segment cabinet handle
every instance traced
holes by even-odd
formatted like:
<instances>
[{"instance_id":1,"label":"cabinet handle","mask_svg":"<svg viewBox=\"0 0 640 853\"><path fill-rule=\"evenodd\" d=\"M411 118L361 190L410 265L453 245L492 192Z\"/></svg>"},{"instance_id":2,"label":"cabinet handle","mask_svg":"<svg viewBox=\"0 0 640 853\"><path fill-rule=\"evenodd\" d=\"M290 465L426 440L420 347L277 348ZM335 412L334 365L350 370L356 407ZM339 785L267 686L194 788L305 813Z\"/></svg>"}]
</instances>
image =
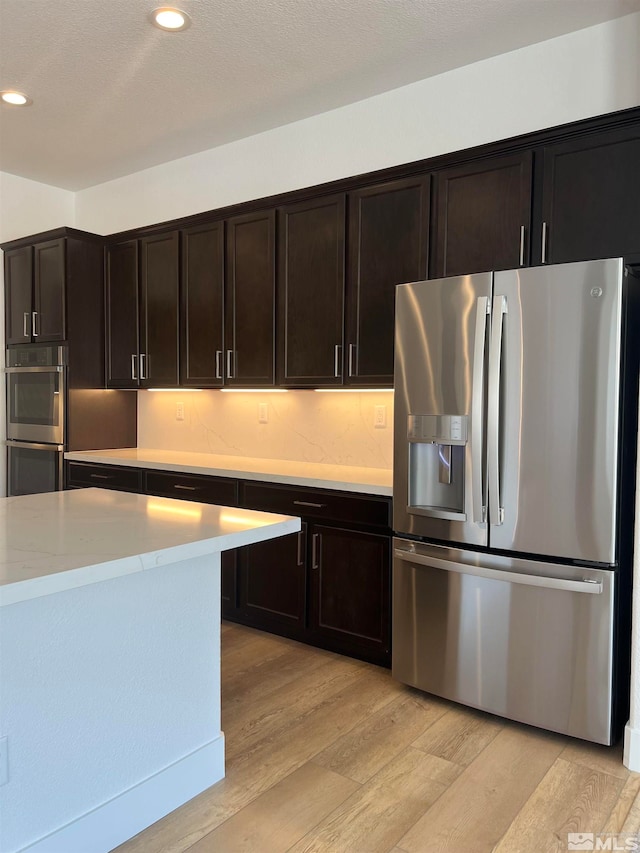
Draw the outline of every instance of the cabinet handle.
<instances>
[{"instance_id":1,"label":"cabinet handle","mask_svg":"<svg viewBox=\"0 0 640 853\"><path fill-rule=\"evenodd\" d=\"M233 350L228 349L227 352L227 378L234 378L232 367L233 367Z\"/></svg>"},{"instance_id":2,"label":"cabinet handle","mask_svg":"<svg viewBox=\"0 0 640 853\"><path fill-rule=\"evenodd\" d=\"M304 534L301 530L297 535L297 566L302 566L304 562L303 557L303 538Z\"/></svg>"},{"instance_id":3,"label":"cabinet handle","mask_svg":"<svg viewBox=\"0 0 640 853\"><path fill-rule=\"evenodd\" d=\"M24 312L23 319L23 335L26 339L30 337L28 326L29 320L29 312Z\"/></svg>"},{"instance_id":4,"label":"cabinet handle","mask_svg":"<svg viewBox=\"0 0 640 853\"><path fill-rule=\"evenodd\" d=\"M354 368L355 359L356 351L356 344L349 344L348 367L348 373L349 377L353 377L355 375Z\"/></svg>"},{"instance_id":5,"label":"cabinet handle","mask_svg":"<svg viewBox=\"0 0 640 853\"><path fill-rule=\"evenodd\" d=\"M138 378L136 369L137 355L132 353L131 358L131 376L132 380L137 380Z\"/></svg>"},{"instance_id":6,"label":"cabinet handle","mask_svg":"<svg viewBox=\"0 0 640 853\"><path fill-rule=\"evenodd\" d=\"M336 344L334 348L334 376L338 379L341 375L340 365L342 345Z\"/></svg>"},{"instance_id":7,"label":"cabinet handle","mask_svg":"<svg viewBox=\"0 0 640 853\"><path fill-rule=\"evenodd\" d=\"M519 258L519 265L524 267L525 259L524 261L525 249L525 237L526 227L523 225L521 225L520 230L520 235Z\"/></svg>"},{"instance_id":8,"label":"cabinet handle","mask_svg":"<svg viewBox=\"0 0 640 853\"><path fill-rule=\"evenodd\" d=\"M197 487L179 484L175 484L174 487L176 489L188 491L195 491L199 489L201 487Z\"/></svg>"},{"instance_id":9,"label":"cabinet handle","mask_svg":"<svg viewBox=\"0 0 640 853\"><path fill-rule=\"evenodd\" d=\"M147 355L144 353L140 353L140 380L144 380L148 378L147 369L146 371L147 365Z\"/></svg>"},{"instance_id":10,"label":"cabinet handle","mask_svg":"<svg viewBox=\"0 0 640 853\"><path fill-rule=\"evenodd\" d=\"M321 557L321 542L320 540L321 534L315 533L312 536L312 569L319 569L319 561Z\"/></svg>"},{"instance_id":11,"label":"cabinet handle","mask_svg":"<svg viewBox=\"0 0 640 853\"><path fill-rule=\"evenodd\" d=\"M295 506L296 505L317 508L325 508L327 504L317 503L311 502L298 500L294 500L293 502Z\"/></svg>"},{"instance_id":12,"label":"cabinet handle","mask_svg":"<svg viewBox=\"0 0 640 853\"><path fill-rule=\"evenodd\" d=\"M33 337L37 337L39 334L37 330L37 324L38 312L34 311L33 313L32 311L32 331Z\"/></svg>"},{"instance_id":13,"label":"cabinet handle","mask_svg":"<svg viewBox=\"0 0 640 853\"><path fill-rule=\"evenodd\" d=\"M548 231L546 222L542 222L542 234L541 257L541 262L546 264L547 260L547 242L548 236L547 231Z\"/></svg>"},{"instance_id":14,"label":"cabinet handle","mask_svg":"<svg viewBox=\"0 0 640 853\"><path fill-rule=\"evenodd\" d=\"M215 357L215 373L216 379L222 379L221 366L222 350L216 350Z\"/></svg>"},{"instance_id":15,"label":"cabinet handle","mask_svg":"<svg viewBox=\"0 0 640 853\"><path fill-rule=\"evenodd\" d=\"M94 473L90 473L90 478L95 479L105 480L109 480L114 478L114 475L107 475Z\"/></svg>"}]
</instances>

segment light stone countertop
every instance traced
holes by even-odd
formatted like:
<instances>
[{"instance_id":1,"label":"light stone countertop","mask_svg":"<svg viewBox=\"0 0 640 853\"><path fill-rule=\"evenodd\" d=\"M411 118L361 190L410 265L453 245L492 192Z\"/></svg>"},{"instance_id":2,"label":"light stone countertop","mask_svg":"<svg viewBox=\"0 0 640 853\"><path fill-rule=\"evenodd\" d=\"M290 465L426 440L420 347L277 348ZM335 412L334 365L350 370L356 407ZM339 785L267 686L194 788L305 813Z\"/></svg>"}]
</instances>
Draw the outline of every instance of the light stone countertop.
<instances>
[{"instance_id":1,"label":"light stone countertop","mask_svg":"<svg viewBox=\"0 0 640 853\"><path fill-rule=\"evenodd\" d=\"M150 449L124 448L123 449L69 452L64 454L67 460L136 467L177 472L229 477L275 483L328 489L392 497L392 470L385 469L294 461Z\"/></svg>"},{"instance_id":2,"label":"light stone countertop","mask_svg":"<svg viewBox=\"0 0 640 853\"><path fill-rule=\"evenodd\" d=\"M226 550L300 531L300 519L296 517L90 488L7 498L0 500L0 514L4 535L0 543L0 607L57 592Z\"/></svg>"}]
</instances>

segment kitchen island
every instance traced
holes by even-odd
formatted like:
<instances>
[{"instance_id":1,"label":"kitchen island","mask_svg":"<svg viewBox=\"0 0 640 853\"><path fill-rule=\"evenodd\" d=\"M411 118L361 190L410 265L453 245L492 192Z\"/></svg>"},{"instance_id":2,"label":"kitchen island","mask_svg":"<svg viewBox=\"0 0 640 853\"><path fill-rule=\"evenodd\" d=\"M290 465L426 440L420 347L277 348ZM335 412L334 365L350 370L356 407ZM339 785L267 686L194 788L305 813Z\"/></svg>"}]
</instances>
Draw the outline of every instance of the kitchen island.
<instances>
[{"instance_id":1,"label":"kitchen island","mask_svg":"<svg viewBox=\"0 0 640 853\"><path fill-rule=\"evenodd\" d=\"M298 518L97 489L85 489L4 499L0 504L3 533L0 549L0 853L105 853L224 777L224 740L220 724L220 552L300 530Z\"/></svg>"}]
</instances>

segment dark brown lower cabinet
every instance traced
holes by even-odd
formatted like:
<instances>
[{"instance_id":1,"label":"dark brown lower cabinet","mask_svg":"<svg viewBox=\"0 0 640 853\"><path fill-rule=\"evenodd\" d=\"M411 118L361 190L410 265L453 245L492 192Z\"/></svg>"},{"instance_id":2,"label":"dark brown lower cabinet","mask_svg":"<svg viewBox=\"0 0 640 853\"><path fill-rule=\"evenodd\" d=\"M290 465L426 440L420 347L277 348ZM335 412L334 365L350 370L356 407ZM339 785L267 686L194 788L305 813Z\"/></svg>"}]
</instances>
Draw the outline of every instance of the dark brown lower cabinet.
<instances>
[{"instance_id":1,"label":"dark brown lower cabinet","mask_svg":"<svg viewBox=\"0 0 640 853\"><path fill-rule=\"evenodd\" d=\"M390 502L388 498L293 486L246 482L228 478L80 462L66 462L66 488L95 486L209 503L303 516L301 532L221 553L222 617L227 619L382 665L390 666L390 582Z\"/></svg>"},{"instance_id":2,"label":"dark brown lower cabinet","mask_svg":"<svg viewBox=\"0 0 640 853\"><path fill-rule=\"evenodd\" d=\"M306 574L307 570L306 549L306 524L303 523L300 533L248 546L239 550L241 587L242 622L300 639L306 626Z\"/></svg>"},{"instance_id":3,"label":"dark brown lower cabinet","mask_svg":"<svg viewBox=\"0 0 640 853\"><path fill-rule=\"evenodd\" d=\"M310 631L316 643L337 651L385 664L390 658L390 537L381 535L328 526L313 525L310 529L311 554L310 575Z\"/></svg>"}]
</instances>

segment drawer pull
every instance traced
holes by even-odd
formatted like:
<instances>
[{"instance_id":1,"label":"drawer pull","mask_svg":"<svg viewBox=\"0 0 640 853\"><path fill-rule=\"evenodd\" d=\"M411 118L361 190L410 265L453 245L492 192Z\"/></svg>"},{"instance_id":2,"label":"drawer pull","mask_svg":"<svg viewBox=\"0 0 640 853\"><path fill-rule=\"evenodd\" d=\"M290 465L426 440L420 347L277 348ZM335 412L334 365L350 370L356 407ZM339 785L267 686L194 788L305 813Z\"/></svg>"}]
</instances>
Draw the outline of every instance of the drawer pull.
<instances>
[{"instance_id":1,"label":"drawer pull","mask_svg":"<svg viewBox=\"0 0 640 853\"><path fill-rule=\"evenodd\" d=\"M303 506L321 509L322 508L326 508L327 504L317 503L312 502L297 500L293 500L294 505Z\"/></svg>"},{"instance_id":2,"label":"drawer pull","mask_svg":"<svg viewBox=\"0 0 640 853\"><path fill-rule=\"evenodd\" d=\"M188 491L195 491L199 489L200 487L191 486L178 484L175 484L173 488Z\"/></svg>"},{"instance_id":3,"label":"drawer pull","mask_svg":"<svg viewBox=\"0 0 640 853\"><path fill-rule=\"evenodd\" d=\"M89 478L104 480L108 480L113 479L114 475L105 475L103 474L91 473Z\"/></svg>"}]
</instances>

